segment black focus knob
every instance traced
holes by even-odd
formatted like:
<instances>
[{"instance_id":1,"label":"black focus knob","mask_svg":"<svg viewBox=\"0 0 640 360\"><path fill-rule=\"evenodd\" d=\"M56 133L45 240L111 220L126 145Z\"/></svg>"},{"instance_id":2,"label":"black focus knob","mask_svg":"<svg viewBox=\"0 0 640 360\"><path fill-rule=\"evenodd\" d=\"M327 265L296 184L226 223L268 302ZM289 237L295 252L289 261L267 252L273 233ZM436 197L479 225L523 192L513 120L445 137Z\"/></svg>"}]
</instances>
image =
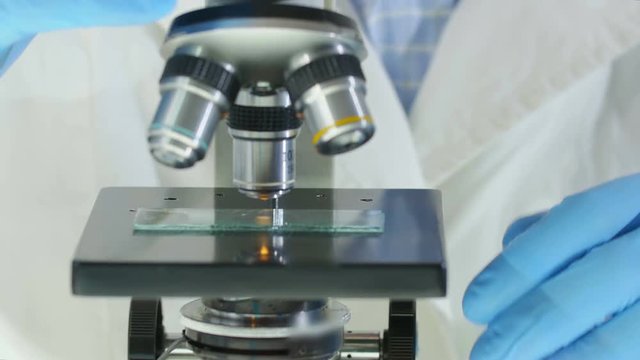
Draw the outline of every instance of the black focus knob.
<instances>
[{"instance_id":1,"label":"black focus knob","mask_svg":"<svg viewBox=\"0 0 640 360\"><path fill-rule=\"evenodd\" d=\"M416 354L417 327L416 314L416 302L414 301L391 301L389 309L389 321L388 330L385 331L383 342L383 359L388 360L415 360Z\"/></svg>"},{"instance_id":2,"label":"black focus knob","mask_svg":"<svg viewBox=\"0 0 640 360\"><path fill-rule=\"evenodd\" d=\"M160 299L141 299L133 298L130 303L129 322L129 333L128 356L128 360L155 360L161 355L164 350L165 333L163 323L161 302Z\"/></svg>"}]
</instances>

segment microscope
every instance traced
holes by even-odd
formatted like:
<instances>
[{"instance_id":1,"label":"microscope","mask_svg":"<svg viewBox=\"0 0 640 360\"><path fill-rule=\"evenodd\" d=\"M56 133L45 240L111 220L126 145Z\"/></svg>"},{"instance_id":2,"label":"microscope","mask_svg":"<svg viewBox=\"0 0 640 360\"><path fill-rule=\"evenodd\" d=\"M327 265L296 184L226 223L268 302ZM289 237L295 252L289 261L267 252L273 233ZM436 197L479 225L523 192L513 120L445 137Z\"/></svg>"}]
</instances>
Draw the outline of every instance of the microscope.
<instances>
[{"instance_id":1,"label":"microscope","mask_svg":"<svg viewBox=\"0 0 640 360\"><path fill-rule=\"evenodd\" d=\"M274 1L209 1L205 8L178 16L173 22L161 51L167 62L160 81L161 100L149 131L148 142L153 159L172 168L189 168L209 155L215 157L216 184L215 188L108 188L100 192L73 259L72 288L77 296L132 296L129 318L129 360L203 359L208 360L282 359L317 360L344 359L416 359L416 299L446 294L446 270L442 245L443 236L440 192L426 189L341 189L332 187L333 157L365 145L376 129L365 99L366 83L360 62L368 55L355 21L332 10L281 4ZM335 298L389 298L388 328L361 333L344 330L351 317L349 309ZM165 334L160 297L193 297L181 310L182 334Z\"/></svg>"}]
</instances>

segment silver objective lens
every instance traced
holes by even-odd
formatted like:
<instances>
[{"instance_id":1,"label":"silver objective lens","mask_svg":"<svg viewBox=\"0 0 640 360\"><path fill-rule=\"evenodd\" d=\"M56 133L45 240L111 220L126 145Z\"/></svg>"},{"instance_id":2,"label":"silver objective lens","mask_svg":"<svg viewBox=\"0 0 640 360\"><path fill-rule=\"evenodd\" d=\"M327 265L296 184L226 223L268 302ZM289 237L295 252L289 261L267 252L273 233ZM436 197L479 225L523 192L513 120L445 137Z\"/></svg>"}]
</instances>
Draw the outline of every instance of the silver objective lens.
<instances>
[{"instance_id":1,"label":"silver objective lens","mask_svg":"<svg viewBox=\"0 0 640 360\"><path fill-rule=\"evenodd\" d=\"M375 129L372 119L365 101L366 86L358 58L350 55L333 55L318 59L294 71L287 80L287 86L295 103L296 109L302 112L305 120L313 135L313 142L320 154L331 155L343 153L354 149L364 144L373 136Z\"/></svg>"},{"instance_id":2,"label":"silver objective lens","mask_svg":"<svg viewBox=\"0 0 640 360\"><path fill-rule=\"evenodd\" d=\"M228 110L239 89L238 82L234 75L220 65L207 59L186 55L175 55L167 63L160 85L162 97L149 131L148 140L151 153L157 161L171 167L178 168L184 168L192 166L198 161L203 159L207 151L218 123Z\"/></svg>"},{"instance_id":3,"label":"silver objective lens","mask_svg":"<svg viewBox=\"0 0 640 360\"><path fill-rule=\"evenodd\" d=\"M332 80L313 86L299 100L304 116L313 135L313 143L321 154L330 155L343 153L354 149L364 144L373 136L375 129L364 98L365 91L365 82L361 79L352 76L348 77Z\"/></svg>"},{"instance_id":4,"label":"silver objective lens","mask_svg":"<svg viewBox=\"0 0 640 360\"><path fill-rule=\"evenodd\" d=\"M284 92L255 93L249 94L240 94L238 103L231 108L229 119L229 132L233 139L233 183L243 193L251 197L266 200L279 197L293 188L295 181L295 138L299 132L301 122L296 118L294 110L289 105L288 95ZM250 106L240 105L249 102Z\"/></svg>"},{"instance_id":5,"label":"silver objective lens","mask_svg":"<svg viewBox=\"0 0 640 360\"><path fill-rule=\"evenodd\" d=\"M265 200L278 197L293 188L295 181L295 138L298 133L298 129L275 132L257 132L229 129L229 133L233 138L233 151L234 155L233 168L234 184L242 192L248 196Z\"/></svg>"}]
</instances>

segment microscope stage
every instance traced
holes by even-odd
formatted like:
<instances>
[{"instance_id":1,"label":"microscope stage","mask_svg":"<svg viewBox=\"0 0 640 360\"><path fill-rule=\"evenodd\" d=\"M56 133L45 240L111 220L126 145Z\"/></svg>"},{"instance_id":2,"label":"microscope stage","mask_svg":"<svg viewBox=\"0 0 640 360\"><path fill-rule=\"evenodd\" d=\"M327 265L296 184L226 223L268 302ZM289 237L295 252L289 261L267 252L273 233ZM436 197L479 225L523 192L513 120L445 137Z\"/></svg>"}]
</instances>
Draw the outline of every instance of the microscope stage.
<instances>
[{"instance_id":1,"label":"microscope stage","mask_svg":"<svg viewBox=\"0 0 640 360\"><path fill-rule=\"evenodd\" d=\"M414 298L444 295L446 285L440 193L436 190L326 189L295 189L277 202L286 220L289 214L311 214L315 217L326 215L330 222L347 214L383 214L383 227L377 231L342 231L337 226L335 231L282 231L257 228L250 231L241 227L224 231L160 229L156 231L138 231L136 214L150 209L169 213L192 210L197 213L217 212L228 215L238 211L249 215L271 210L272 203L248 198L233 188L108 188L100 192L73 260L73 293L80 295L103 296L175 296L299 298L354 297Z\"/></svg>"}]
</instances>

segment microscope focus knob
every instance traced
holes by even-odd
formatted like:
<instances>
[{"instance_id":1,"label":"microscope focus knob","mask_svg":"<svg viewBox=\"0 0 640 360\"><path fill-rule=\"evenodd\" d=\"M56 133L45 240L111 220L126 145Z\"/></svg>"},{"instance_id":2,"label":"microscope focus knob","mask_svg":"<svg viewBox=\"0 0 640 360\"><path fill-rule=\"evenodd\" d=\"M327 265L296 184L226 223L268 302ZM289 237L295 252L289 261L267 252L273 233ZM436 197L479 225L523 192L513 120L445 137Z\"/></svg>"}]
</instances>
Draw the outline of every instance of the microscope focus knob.
<instances>
[{"instance_id":1,"label":"microscope focus knob","mask_svg":"<svg viewBox=\"0 0 640 360\"><path fill-rule=\"evenodd\" d=\"M129 333L128 356L128 360L155 360L163 353L164 349L165 335L162 316L162 309L160 299L139 299L133 298L130 305L129 322Z\"/></svg>"},{"instance_id":2,"label":"microscope focus knob","mask_svg":"<svg viewBox=\"0 0 640 360\"><path fill-rule=\"evenodd\" d=\"M414 360L416 356L417 324L416 319L416 301L391 301L389 309L389 319L388 330L384 331L383 348L383 360Z\"/></svg>"}]
</instances>

